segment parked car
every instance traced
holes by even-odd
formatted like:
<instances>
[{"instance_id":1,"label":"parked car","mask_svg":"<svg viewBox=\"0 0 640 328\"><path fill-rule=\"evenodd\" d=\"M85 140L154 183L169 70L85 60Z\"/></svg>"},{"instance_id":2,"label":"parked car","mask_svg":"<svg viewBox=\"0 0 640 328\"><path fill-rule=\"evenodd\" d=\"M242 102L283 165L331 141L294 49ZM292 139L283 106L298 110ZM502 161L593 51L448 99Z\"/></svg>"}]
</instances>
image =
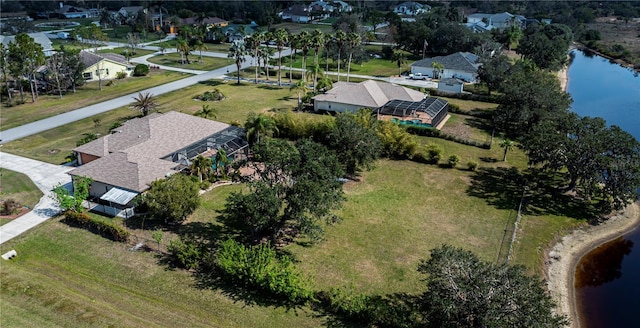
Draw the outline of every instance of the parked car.
<instances>
[{"instance_id":1,"label":"parked car","mask_svg":"<svg viewBox=\"0 0 640 328\"><path fill-rule=\"evenodd\" d=\"M427 76L421 74L423 73L416 73L414 74L410 74L409 77L410 79L415 80L426 80Z\"/></svg>"}]
</instances>

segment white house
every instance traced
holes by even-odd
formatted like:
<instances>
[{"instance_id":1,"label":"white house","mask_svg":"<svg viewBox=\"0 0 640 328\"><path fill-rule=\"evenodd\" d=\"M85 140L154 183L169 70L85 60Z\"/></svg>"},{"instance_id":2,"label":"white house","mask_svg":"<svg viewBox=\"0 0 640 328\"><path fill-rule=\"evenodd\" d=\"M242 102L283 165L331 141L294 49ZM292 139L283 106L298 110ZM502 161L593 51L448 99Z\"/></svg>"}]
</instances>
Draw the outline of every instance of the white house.
<instances>
[{"instance_id":1,"label":"white house","mask_svg":"<svg viewBox=\"0 0 640 328\"><path fill-rule=\"evenodd\" d=\"M508 12L504 12L502 13L493 14L479 13L475 13L467 16L467 21L466 26L470 28L476 29L480 31L485 30L499 29L503 29L512 25L516 25L522 27L523 23L526 19L523 15L514 15Z\"/></svg>"},{"instance_id":2,"label":"white house","mask_svg":"<svg viewBox=\"0 0 640 328\"><path fill-rule=\"evenodd\" d=\"M111 53L97 54L86 51L80 51L80 59L86 67L83 73L84 79L88 81L103 80L107 80L116 78L118 72L125 72L128 77L133 69L132 65L128 63L125 57L121 55Z\"/></svg>"},{"instance_id":3,"label":"white house","mask_svg":"<svg viewBox=\"0 0 640 328\"><path fill-rule=\"evenodd\" d=\"M394 7L393 12L400 15L415 16L423 13L427 13L432 7L428 5L415 2L411 1L409 2L404 2Z\"/></svg>"},{"instance_id":4,"label":"white house","mask_svg":"<svg viewBox=\"0 0 640 328\"><path fill-rule=\"evenodd\" d=\"M441 56L422 59L411 64L411 73L415 74L419 73L426 76L443 79L448 78L456 78L468 82L477 82L477 72L480 65L478 62L478 56L467 52L458 52L445 56ZM435 72L432 64L436 62L444 66L444 70L441 72Z\"/></svg>"},{"instance_id":5,"label":"white house","mask_svg":"<svg viewBox=\"0 0 640 328\"><path fill-rule=\"evenodd\" d=\"M132 17L136 17L137 15L144 8L141 6L129 6L125 7L121 7L118 12L121 15L126 18Z\"/></svg>"},{"instance_id":6,"label":"white house","mask_svg":"<svg viewBox=\"0 0 640 328\"><path fill-rule=\"evenodd\" d=\"M299 4L293 5L282 11L280 15L283 20L289 20L295 23L308 23L313 20L313 16L309 7L309 6Z\"/></svg>"},{"instance_id":7,"label":"white house","mask_svg":"<svg viewBox=\"0 0 640 328\"><path fill-rule=\"evenodd\" d=\"M418 91L382 81L367 80L359 83L345 82L339 82L335 83L333 88L324 93L313 97L315 112L320 110L338 112L354 112L361 108L366 108L373 109L382 106L391 100L396 100L419 101L425 98L425 94Z\"/></svg>"}]
</instances>

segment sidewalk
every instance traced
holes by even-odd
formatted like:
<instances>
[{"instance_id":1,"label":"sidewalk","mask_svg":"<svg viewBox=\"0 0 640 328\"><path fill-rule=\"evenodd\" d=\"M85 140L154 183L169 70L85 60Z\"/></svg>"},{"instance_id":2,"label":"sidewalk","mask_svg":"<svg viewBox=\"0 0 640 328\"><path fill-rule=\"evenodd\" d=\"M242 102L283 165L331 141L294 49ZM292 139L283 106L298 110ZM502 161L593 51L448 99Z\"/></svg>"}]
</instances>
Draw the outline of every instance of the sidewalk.
<instances>
[{"instance_id":1,"label":"sidewalk","mask_svg":"<svg viewBox=\"0 0 640 328\"><path fill-rule=\"evenodd\" d=\"M4 225L0 226L0 244L4 243L58 214L60 210L51 197L52 193L51 190L58 185L64 185L66 188L71 189L71 177L65 173L73 169L73 167L60 166L42 162L6 153L0 151L0 167L27 175L44 194L36 206L30 212L19 217Z\"/></svg>"}]
</instances>

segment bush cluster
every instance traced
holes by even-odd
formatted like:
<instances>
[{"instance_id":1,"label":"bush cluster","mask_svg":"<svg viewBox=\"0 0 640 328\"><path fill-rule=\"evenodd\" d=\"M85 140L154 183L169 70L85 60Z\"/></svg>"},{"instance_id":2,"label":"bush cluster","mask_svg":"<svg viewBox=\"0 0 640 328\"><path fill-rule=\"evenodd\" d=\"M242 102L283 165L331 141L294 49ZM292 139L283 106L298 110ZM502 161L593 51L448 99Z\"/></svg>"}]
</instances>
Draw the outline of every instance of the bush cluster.
<instances>
[{"instance_id":1,"label":"bush cluster","mask_svg":"<svg viewBox=\"0 0 640 328\"><path fill-rule=\"evenodd\" d=\"M80 227L109 239L120 242L125 242L129 240L130 233L123 228L113 223L94 219L83 213L68 211L65 214L65 222L68 224Z\"/></svg>"},{"instance_id":2,"label":"bush cluster","mask_svg":"<svg viewBox=\"0 0 640 328\"><path fill-rule=\"evenodd\" d=\"M225 97L222 92L218 89L217 88L212 91L207 91L205 92L201 95L196 96L195 99L201 100L204 101L220 101L224 99L225 99Z\"/></svg>"},{"instance_id":3,"label":"bush cluster","mask_svg":"<svg viewBox=\"0 0 640 328\"><path fill-rule=\"evenodd\" d=\"M125 79L127 77L127 73L124 71L120 71L116 73L116 79Z\"/></svg>"},{"instance_id":4,"label":"bush cluster","mask_svg":"<svg viewBox=\"0 0 640 328\"><path fill-rule=\"evenodd\" d=\"M20 207L20 204L15 200L11 198L7 199L2 202L2 206L0 210L0 214L5 215L11 215L16 213Z\"/></svg>"},{"instance_id":5,"label":"bush cluster","mask_svg":"<svg viewBox=\"0 0 640 328\"><path fill-rule=\"evenodd\" d=\"M149 72L149 66L145 64L139 64L135 66L133 74L135 76L146 76Z\"/></svg>"},{"instance_id":6,"label":"bush cluster","mask_svg":"<svg viewBox=\"0 0 640 328\"><path fill-rule=\"evenodd\" d=\"M179 239L171 241L167 248L175 265L189 270L193 269L197 269L202 260L205 253L207 252L203 242L198 240L192 236L188 235L186 236L180 236Z\"/></svg>"},{"instance_id":7,"label":"bush cluster","mask_svg":"<svg viewBox=\"0 0 640 328\"><path fill-rule=\"evenodd\" d=\"M221 244L216 254L215 265L222 273L225 278L235 284L257 289L283 299L294 304L300 304L313 299L313 292L309 283L295 267L291 259L286 256L278 257L275 250L267 244L261 244L257 246L248 247L230 239Z\"/></svg>"},{"instance_id":8,"label":"bush cluster","mask_svg":"<svg viewBox=\"0 0 640 328\"><path fill-rule=\"evenodd\" d=\"M297 115L293 115L289 110L284 112L280 112L273 116L277 129L277 133L278 137L294 140L309 138L316 140L320 140L329 134L333 126L333 118L325 120L311 120Z\"/></svg>"}]
</instances>

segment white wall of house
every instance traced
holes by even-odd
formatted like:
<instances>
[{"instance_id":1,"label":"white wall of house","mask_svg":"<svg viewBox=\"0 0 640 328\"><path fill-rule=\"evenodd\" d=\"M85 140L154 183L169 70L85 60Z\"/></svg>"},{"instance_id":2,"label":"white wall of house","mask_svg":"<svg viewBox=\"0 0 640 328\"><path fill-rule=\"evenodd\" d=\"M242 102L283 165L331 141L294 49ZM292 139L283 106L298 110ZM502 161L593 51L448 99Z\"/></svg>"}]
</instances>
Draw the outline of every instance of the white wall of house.
<instances>
[{"instance_id":1,"label":"white wall of house","mask_svg":"<svg viewBox=\"0 0 640 328\"><path fill-rule=\"evenodd\" d=\"M317 111L322 110L326 111L343 112L355 112L359 109L363 107L363 106L339 103L327 101L322 101L314 100L314 110Z\"/></svg>"},{"instance_id":2,"label":"white wall of house","mask_svg":"<svg viewBox=\"0 0 640 328\"><path fill-rule=\"evenodd\" d=\"M129 67L123 64L118 63L107 60L103 60L87 68L83 71L83 75L86 81L96 81L100 78L104 80L115 79L118 72L123 71L127 73L128 77L132 71L130 69L128 70ZM100 77L98 76L98 72L100 75Z\"/></svg>"},{"instance_id":3,"label":"white wall of house","mask_svg":"<svg viewBox=\"0 0 640 328\"><path fill-rule=\"evenodd\" d=\"M311 20L312 19L308 16L303 16L293 15L291 16L292 22L299 23L309 23Z\"/></svg>"},{"instance_id":4,"label":"white wall of house","mask_svg":"<svg viewBox=\"0 0 640 328\"><path fill-rule=\"evenodd\" d=\"M89 196L98 198L100 197L110 190L113 186L101 182L95 181L91 183L91 186L89 192Z\"/></svg>"},{"instance_id":5,"label":"white wall of house","mask_svg":"<svg viewBox=\"0 0 640 328\"><path fill-rule=\"evenodd\" d=\"M440 78L457 78L469 82L476 82L477 77L477 73L461 71L457 70L449 69L445 68L440 74ZM429 67L425 67L411 66L411 73L413 74L420 73L431 78L434 78L434 73L433 68Z\"/></svg>"},{"instance_id":6,"label":"white wall of house","mask_svg":"<svg viewBox=\"0 0 640 328\"><path fill-rule=\"evenodd\" d=\"M439 91L455 93L462 93L463 91L463 84L461 83L446 83L442 81L438 83L438 88L437 88Z\"/></svg>"}]
</instances>

